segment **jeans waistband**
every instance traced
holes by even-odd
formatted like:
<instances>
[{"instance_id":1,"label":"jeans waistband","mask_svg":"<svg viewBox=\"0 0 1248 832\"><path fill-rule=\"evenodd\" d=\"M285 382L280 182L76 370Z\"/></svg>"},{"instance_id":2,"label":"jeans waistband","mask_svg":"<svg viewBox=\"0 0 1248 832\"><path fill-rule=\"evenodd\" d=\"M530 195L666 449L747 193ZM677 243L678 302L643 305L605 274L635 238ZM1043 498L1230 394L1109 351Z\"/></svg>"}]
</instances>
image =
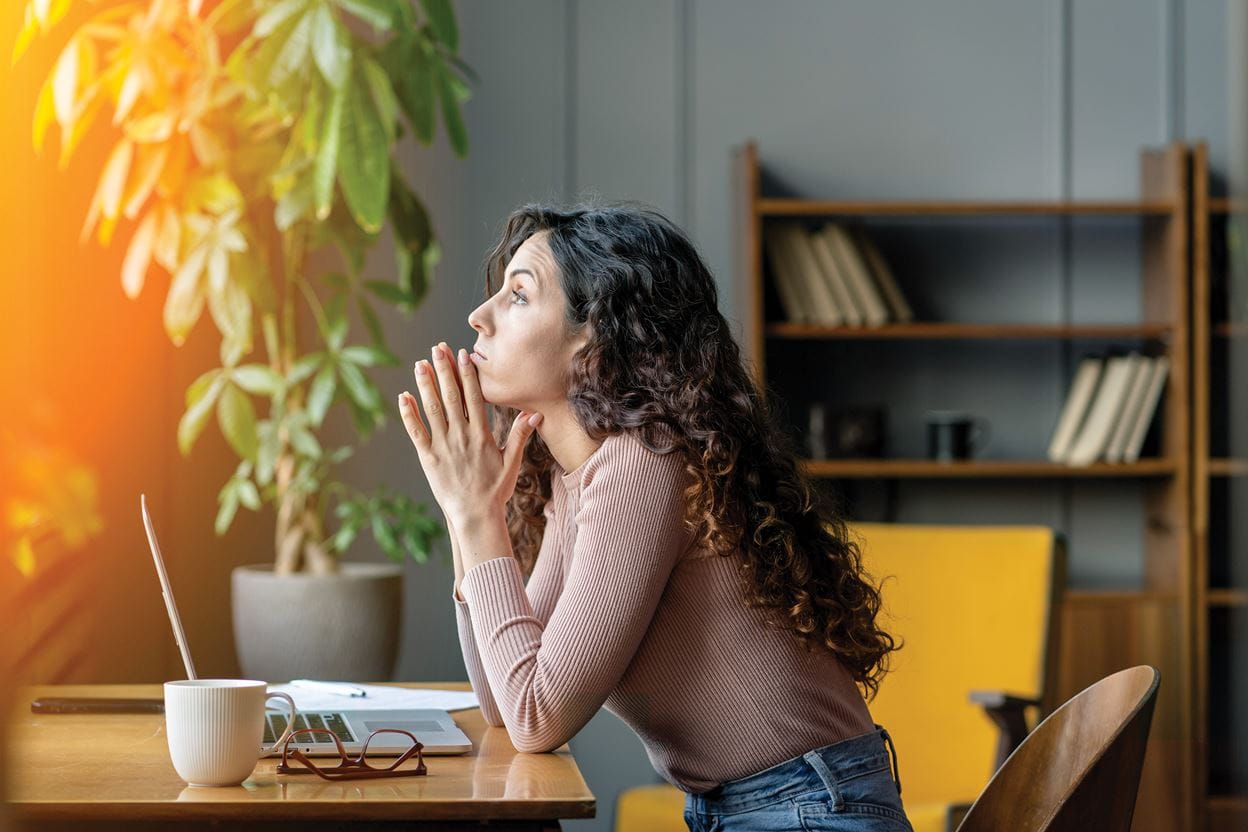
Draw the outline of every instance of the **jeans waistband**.
<instances>
[{"instance_id":1,"label":"jeans waistband","mask_svg":"<svg viewBox=\"0 0 1248 832\"><path fill-rule=\"evenodd\" d=\"M838 782L881 770L890 771L900 791L895 748L886 729L877 723L874 731L814 749L743 778L724 782L706 792L694 795L698 811L715 813L739 811L774 800L823 788L829 783Z\"/></svg>"}]
</instances>

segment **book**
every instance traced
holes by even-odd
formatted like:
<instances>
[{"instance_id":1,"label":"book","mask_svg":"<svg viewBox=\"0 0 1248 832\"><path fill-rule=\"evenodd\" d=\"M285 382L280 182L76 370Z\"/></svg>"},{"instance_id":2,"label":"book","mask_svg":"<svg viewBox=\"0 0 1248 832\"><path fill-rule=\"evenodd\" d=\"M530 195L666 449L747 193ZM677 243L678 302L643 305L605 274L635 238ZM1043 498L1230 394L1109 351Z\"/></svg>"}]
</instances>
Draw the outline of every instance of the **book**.
<instances>
[{"instance_id":1,"label":"book","mask_svg":"<svg viewBox=\"0 0 1248 832\"><path fill-rule=\"evenodd\" d=\"M845 274L827 246L826 241L820 233L804 231L807 243L820 266L822 276L838 307L843 314L845 324L849 326L861 326L864 321L864 316L859 304L853 296L847 282Z\"/></svg>"},{"instance_id":2,"label":"book","mask_svg":"<svg viewBox=\"0 0 1248 832\"><path fill-rule=\"evenodd\" d=\"M790 261L795 264L795 272L813 311L815 322L825 326L833 327L845 324L846 316L823 274L823 270L812 248L807 230L796 223L785 226L781 239L788 248Z\"/></svg>"},{"instance_id":3,"label":"book","mask_svg":"<svg viewBox=\"0 0 1248 832\"><path fill-rule=\"evenodd\" d=\"M765 246L771 274L780 300L783 313L787 321L795 323L805 323L811 321L808 317L808 307L803 296L794 284L796 276L788 260L788 254L781 241L782 231L779 226L772 225L765 227L764 234Z\"/></svg>"},{"instance_id":4,"label":"book","mask_svg":"<svg viewBox=\"0 0 1248 832\"><path fill-rule=\"evenodd\" d=\"M1070 465L1081 466L1091 464L1102 456L1122 408L1127 388L1134 370L1135 358L1127 355L1115 355L1107 359L1103 377L1086 417L1065 457L1065 462Z\"/></svg>"},{"instance_id":5,"label":"book","mask_svg":"<svg viewBox=\"0 0 1248 832\"><path fill-rule=\"evenodd\" d=\"M1107 445L1104 457L1106 462L1116 463L1122 461L1127 440L1135 424L1153 373L1154 359L1142 355L1137 362L1128 387L1122 410Z\"/></svg>"},{"instance_id":6,"label":"book","mask_svg":"<svg viewBox=\"0 0 1248 832\"><path fill-rule=\"evenodd\" d=\"M870 237L857 228L849 232L852 240L868 265L870 273L885 299L890 309L891 316L896 322L905 323L913 321L913 313L886 262Z\"/></svg>"},{"instance_id":7,"label":"book","mask_svg":"<svg viewBox=\"0 0 1248 832\"><path fill-rule=\"evenodd\" d=\"M1074 438L1086 415L1102 373L1104 362L1099 356L1088 356L1082 360L1074 376L1047 451L1047 456L1050 461L1057 463L1063 462Z\"/></svg>"},{"instance_id":8,"label":"book","mask_svg":"<svg viewBox=\"0 0 1248 832\"><path fill-rule=\"evenodd\" d=\"M1168 371L1169 361L1167 356L1162 355L1153 360L1153 369L1134 424L1127 439L1123 453L1123 461L1129 463L1137 462L1150 425L1158 406Z\"/></svg>"},{"instance_id":9,"label":"book","mask_svg":"<svg viewBox=\"0 0 1248 832\"><path fill-rule=\"evenodd\" d=\"M814 235L817 243L835 265L837 272L860 312L864 323L869 326L880 326L889 320L888 307L871 277L864 260L852 250L853 244L844 229L836 223L828 223Z\"/></svg>"}]
</instances>

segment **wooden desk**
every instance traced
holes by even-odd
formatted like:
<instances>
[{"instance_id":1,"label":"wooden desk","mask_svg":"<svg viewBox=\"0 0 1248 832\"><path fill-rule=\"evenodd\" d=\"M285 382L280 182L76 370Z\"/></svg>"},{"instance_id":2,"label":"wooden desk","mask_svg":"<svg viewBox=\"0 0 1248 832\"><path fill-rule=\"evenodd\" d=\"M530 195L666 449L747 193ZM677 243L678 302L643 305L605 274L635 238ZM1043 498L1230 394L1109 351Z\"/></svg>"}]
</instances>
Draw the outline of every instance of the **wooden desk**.
<instances>
[{"instance_id":1,"label":"wooden desk","mask_svg":"<svg viewBox=\"0 0 1248 832\"><path fill-rule=\"evenodd\" d=\"M552 753L531 754L515 752L505 729L487 726L478 708L451 713L475 746L466 756L426 756L427 776L386 780L329 782L312 775L276 775L276 758L261 758L251 777L238 787L207 788L187 786L175 773L168 752L163 715L58 715L30 713L29 702L39 696L117 696L162 697L160 684L42 686L18 689L6 726L10 808L21 830L97 829L135 830L199 827L276 830L309 828L463 830L486 826L492 830L558 830L560 818L593 818L597 806L566 744ZM413 683L407 686L467 690L468 683Z\"/></svg>"}]
</instances>

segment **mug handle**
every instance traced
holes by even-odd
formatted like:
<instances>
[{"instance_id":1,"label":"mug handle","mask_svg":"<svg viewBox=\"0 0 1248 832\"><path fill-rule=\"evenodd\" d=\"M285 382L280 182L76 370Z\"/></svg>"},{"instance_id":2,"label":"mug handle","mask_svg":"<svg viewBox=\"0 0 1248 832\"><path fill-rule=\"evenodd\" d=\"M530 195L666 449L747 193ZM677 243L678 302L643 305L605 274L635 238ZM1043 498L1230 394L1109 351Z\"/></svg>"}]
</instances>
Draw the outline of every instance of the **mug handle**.
<instances>
[{"instance_id":1,"label":"mug handle","mask_svg":"<svg viewBox=\"0 0 1248 832\"><path fill-rule=\"evenodd\" d=\"M268 756L278 750L294 730L294 723L298 714L297 708L292 697L284 692L266 692L265 702L272 698L280 698L285 699L289 706L290 711L285 730L280 738L275 741L272 746L261 748L260 756Z\"/></svg>"},{"instance_id":2,"label":"mug handle","mask_svg":"<svg viewBox=\"0 0 1248 832\"><path fill-rule=\"evenodd\" d=\"M978 453L983 447L987 441L990 435L989 425L986 419L976 419L974 423L974 429L969 443L973 453Z\"/></svg>"}]
</instances>

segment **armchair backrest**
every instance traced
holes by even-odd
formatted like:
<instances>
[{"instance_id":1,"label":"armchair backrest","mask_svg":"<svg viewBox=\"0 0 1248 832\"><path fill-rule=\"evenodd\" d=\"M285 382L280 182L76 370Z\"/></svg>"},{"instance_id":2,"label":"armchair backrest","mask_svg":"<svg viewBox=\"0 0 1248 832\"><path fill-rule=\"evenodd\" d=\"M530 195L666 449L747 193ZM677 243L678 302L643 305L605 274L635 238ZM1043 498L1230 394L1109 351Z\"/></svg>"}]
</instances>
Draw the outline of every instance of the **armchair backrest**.
<instances>
[{"instance_id":1,"label":"armchair backrest","mask_svg":"<svg viewBox=\"0 0 1248 832\"><path fill-rule=\"evenodd\" d=\"M897 746L904 801L914 803L973 802L993 773L999 731L980 707L968 701L971 690L992 690L1041 700L1044 714L1051 708L1057 640L1052 630L1058 613L1058 594L1064 583L1064 548L1051 529L1037 526L961 526L859 523L850 525L850 533L861 549L865 569L882 587L883 607L879 623L905 645L892 655L891 668L869 706L875 721L887 727Z\"/></svg>"}]
</instances>

